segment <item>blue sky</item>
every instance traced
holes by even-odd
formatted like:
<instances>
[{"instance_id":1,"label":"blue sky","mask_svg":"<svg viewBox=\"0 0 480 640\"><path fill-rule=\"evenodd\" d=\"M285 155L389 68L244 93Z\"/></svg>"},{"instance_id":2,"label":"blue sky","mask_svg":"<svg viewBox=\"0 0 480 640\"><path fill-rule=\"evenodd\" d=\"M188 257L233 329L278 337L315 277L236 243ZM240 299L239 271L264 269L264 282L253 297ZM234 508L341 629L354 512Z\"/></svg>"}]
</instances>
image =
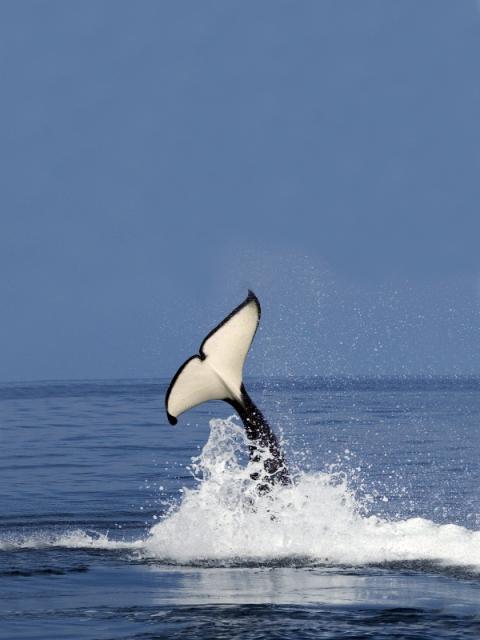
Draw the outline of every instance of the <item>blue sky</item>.
<instances>
[{"instance_id":1,"label":"blue sky","mask_svg":"<svg viewBox=\"0 0 480 640\"><path fill-rule=\"evenodd\" d=\"M480 212L480 14L473 1L418 0L186 1L3 1L0 5L0 217L0 380L167 376L196 348L204 334L252 288L263 302L264 318L249 365L249 374L317 374L480 373Z\"/></svg>"}]
</instances>

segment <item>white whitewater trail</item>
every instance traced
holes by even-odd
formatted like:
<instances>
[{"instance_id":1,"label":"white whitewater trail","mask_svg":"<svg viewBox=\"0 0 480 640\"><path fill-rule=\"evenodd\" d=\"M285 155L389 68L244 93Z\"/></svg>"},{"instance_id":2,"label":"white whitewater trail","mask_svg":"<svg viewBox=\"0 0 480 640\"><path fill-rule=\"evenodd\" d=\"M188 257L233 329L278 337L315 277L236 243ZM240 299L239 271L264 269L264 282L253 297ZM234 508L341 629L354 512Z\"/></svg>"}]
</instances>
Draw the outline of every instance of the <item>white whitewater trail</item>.
<instances>
[{"instance_id":1,"label":"white whitewater trail","mask_svg":"<svg viewBox=\"0 0 480 640\"><path fill-rule=\"evenodd\" d=\"M300 474L291 487L276 486L269 494L259 495L255 481L251 479L252 463L246 466L243 461L246 443L243 427L233 418L226 420L212 420L210 436L200 456L193 461L192 469L201 480L194 489L184 489L181 503L177 505L157 524L151 528L146 538L130 542L111 539L106 535L93 535L79 530L65 534L0 540L0 549L57 546L73 548L128 549L136 552L141 558L181 564L201 563L222 564L239 564L292 562L321 563L332 565L364 565L394 562L430 561L446 566L461 566L480 572L480 531L472 531L454 524L440 525L421 517L392 521L373 515L366 515L345 481L330 473Z\"/></svg>"}]
</instances>

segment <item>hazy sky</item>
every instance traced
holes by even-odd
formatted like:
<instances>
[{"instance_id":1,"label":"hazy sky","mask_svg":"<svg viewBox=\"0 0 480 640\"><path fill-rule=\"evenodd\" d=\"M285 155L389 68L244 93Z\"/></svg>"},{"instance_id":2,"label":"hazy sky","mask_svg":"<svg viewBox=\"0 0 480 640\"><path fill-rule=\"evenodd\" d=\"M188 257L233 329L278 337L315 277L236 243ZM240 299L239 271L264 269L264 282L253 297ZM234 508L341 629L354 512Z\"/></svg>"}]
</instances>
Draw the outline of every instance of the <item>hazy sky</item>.
<instances>
[{"instance_id":1,"label":"hazy sky","mask_svg":"<svg viewBox=\"0 0 480 640\"><path fill-rule=\"evenodd\" d=\"M252 374L480 373L480 12L474 0L296 0L136 1L1 0L0 11L0 380L171 375L184 358L196 350L203 335L253 288L263 303L264 316L249 366Z\"/></svg>"}]
</instances>

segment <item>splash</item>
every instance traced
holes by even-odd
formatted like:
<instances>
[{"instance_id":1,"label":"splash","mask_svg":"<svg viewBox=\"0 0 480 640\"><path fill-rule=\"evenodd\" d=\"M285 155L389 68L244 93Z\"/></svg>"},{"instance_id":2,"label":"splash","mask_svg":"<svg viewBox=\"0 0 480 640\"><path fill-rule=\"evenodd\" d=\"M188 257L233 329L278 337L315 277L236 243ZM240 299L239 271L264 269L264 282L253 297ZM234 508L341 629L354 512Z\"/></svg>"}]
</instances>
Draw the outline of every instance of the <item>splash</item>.
<instances>
[{"instance_id":1,"label":"splash","mask_svg":"<svg viewBox=\"0 0 480 640\"><path fill-rule=\"evenodd\" d=\"M365 505L357 500L346 479L333 473L298 474L294 485L290 487L277 486L267 495L259 495L256 482L251 479L251 473L259 469L242 463L246 443L243 429L234 418L211 421L210 437L199 457L193 460L192 468L199 481L196 488L184 490L182 502L152 528L142 550L144 555L158 560L188 564L194 562L229 563L273 563L300 560L313 563L360 565L396 562L426 561L473 568L480 571L480 533L453 524L439 525L422 518L393 521L365 514Z\"/></svg>"},{"instance_id":2,"label":"splash","mask_svg":"<svg viewBox=\"0 0 480 640\"><path fill-rule=\"evenodd\" d=\"M226 420L212 420L210 436L200 455L192 461L192 470L198 481L195 489L184 489L181 502L173 506L160 522L151 528L146 537L132 541L114 539L106 534L78 530L57 534L38 532L30 536L1 536L0 550L29 549L56 547L132 552L139 559L159 563L251 566L260 564L335 565L363 566L390 563L434 563L446 567L463 567L480 574L480 531L472 531L454 524L440 525L426 519L387 520L367 512L376 505L367 498L368 507L356 497L344 475L331 471L327 473L298 473L293 486L276 486L266 496L258 493L258 481L252 480L252 473L263 470L262 462L246 464L245 453L247 443L243 427L233 417Z\"/></svg>"}]
</instances>

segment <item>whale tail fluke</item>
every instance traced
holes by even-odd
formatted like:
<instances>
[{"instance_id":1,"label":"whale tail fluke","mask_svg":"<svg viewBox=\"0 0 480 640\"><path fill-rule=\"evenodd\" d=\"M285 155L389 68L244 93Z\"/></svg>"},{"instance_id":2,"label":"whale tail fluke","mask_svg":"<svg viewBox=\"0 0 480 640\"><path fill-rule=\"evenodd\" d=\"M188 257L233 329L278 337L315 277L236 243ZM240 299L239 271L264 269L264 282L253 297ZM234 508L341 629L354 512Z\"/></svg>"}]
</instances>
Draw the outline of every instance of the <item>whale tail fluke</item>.
<instances>
[{"instance_id":1,"label":"whale tail fluke","mask_svg":"<svg viewBox=\"0 0 480 640\"><path fill-rule=\"evenodd\" d=\"M206 336L201 345L198 354L191 357L180 367L171 382L166 395L166 410L168 419L171 424L176 424L178 416L189 409L209 400L224 400L236 406L243 404L243 368L246 357L256 332L260 320L261 310L257 297L250 290L246 299Z\"/></svg>"},{"instance_id":2,"label":"whale tail fluke","mask_svg":"<svg viewBox=\"0 0 480 640\"><path fill-rule=\"evenodd\" d=\"M256 473L250 477L259 481L259 492L264 493L275 483L286 485L292 483L280 444L261 412L250 398L243 384L243 369L245 360L258 326L261 313L260 304L253 292L249 291L247 298L207 335L200 346L199 353L191 357L182 365L173 378L167 391L165 403L168 419L171 424L176 424L178 416L189 409L209 400L224 400L233 406L239 415L244 425L249 444L250 459L254 462L262 462L264 470L263 477Z\"/></svg>"}]
</instances>

